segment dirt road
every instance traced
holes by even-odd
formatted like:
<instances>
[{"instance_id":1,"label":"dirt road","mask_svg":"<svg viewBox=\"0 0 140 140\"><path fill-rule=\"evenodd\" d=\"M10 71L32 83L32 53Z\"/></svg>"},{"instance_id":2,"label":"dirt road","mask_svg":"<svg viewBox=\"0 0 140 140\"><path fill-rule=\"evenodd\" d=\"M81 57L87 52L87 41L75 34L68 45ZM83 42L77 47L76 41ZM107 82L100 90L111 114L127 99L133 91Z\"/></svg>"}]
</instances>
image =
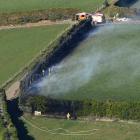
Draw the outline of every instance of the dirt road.
<instances>
[{"instance_id":1,"label":"dirt road","mask_svg":"<svg viewBox=\"0 0 140 140\"><path fill-rule=\"evenodd\" d=\"M10 100L19 96L20 88L20 83L21 82L17 81L11 85L6 91L6 94L7 100Z\"/></svg>"},{"instance_id":2,"label":"dirt road","mask_svg":"<svg viewBox=\"0 0 140 140\"><path fill-rule=\"evenodd\" d=\"M45 20L35 23L29 23L21 25L12 25L4 26L0 26L0 30L9 29L24 28L29 28L33 27L46 26L52 25L63 24L73 24L76 22L71 20L71 19L67 20L60 20L62 21L58 20L60 21L55 21Z\"/></svg>"}]
</instances>

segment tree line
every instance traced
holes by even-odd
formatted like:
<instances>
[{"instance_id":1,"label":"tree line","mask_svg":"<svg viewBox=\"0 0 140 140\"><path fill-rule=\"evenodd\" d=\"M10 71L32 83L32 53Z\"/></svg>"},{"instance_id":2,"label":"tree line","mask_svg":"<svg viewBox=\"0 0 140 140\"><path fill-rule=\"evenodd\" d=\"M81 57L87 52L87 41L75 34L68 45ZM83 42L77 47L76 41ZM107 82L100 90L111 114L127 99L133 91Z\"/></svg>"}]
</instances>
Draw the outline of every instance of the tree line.
<instances>
[{"instance_id":1,"label":"tree line","mask_svg":"<svg viewBox=\"0 0 140 140\"><path fill-rule=\"evenodd\" d=\"M56 114L64 115L69 112L72 114L77 114L77 116L93 116L98 118L101 117L115 118L127 120L140 120L140 101L115 101L111 100L99 101L91 99L79 100L80 101L72 100L67 100L53 99L48 97L42 96L29 96L25 99L20 101L20 104L23 110L26 112L34 113L34 111L41 111L43 115L44 114L50 114L48 113L54 114L58 113Z\"/></svg>"}]
</instances>

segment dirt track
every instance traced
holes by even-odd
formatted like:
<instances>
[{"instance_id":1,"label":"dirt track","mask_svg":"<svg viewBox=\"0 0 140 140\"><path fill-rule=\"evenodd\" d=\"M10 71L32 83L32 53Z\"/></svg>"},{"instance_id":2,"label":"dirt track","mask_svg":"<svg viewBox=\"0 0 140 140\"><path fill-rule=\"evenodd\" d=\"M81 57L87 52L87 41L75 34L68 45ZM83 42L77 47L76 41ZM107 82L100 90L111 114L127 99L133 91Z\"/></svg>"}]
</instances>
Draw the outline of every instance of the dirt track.
<instances>
[{"instance_id":1,"label":"dirt track","mask_svg":"<svg viewBox=\"0 0 140 140\"><path fill-rule=\"evenodd\" d=\"M35 23L29 23L21 25L14 25L0 26L0 30L9 29L24 28L29 28L33 27L46 26L52 25L63 24L74 24L75 22L69 19L70 20L65 20L61 21L63 20L59 21L55 21L45 20Z\"/></svg>"},{"instance_id":2,"label":"dirt track","mask_svg":"<svg viewBox=\"0 0 140 140\"><path fill-rule=\"evenodd\" d=\"M11 85L6 91L6 94L7 100L10 100L14 98L18 97L20 90L20 83L21 82L17 81Z\"/></svg>"}]
</instances>

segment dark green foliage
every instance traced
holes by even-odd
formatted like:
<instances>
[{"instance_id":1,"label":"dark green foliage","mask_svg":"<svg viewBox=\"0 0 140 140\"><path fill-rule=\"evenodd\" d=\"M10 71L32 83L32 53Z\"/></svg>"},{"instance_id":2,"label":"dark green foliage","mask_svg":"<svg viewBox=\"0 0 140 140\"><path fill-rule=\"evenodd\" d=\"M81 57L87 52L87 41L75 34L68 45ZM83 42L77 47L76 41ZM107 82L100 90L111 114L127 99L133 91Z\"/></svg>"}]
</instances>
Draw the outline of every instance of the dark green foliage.
<instances>
[{"instance_id":1,"label":"dark green foliage","mask_svg":"<svg viewBox=\"0 0 140 140\"><path fill-rule=\"evenodd\" d=\"M30 105L32 109L33 110L38 110L42 112L43 113L45 113L47 110L47 99L42 96L36 96L32 98L31 97L29 103L30 101Z\"/></svg>"},{"instance_id":2,"label":"dark green foliage","mask_svg":"<svg viewBox=\"0 0 140 140\"><path fill-rule=\"evenodd\" d=\"M121 102L113 101L89 101L88 104L83 102L83 106L84 104L83 110L81 115L85 114L85 111L87 112L90 110L90 114L93 114L95 116L102 117L117 118L129 120L131 119L134 120L140 120L140 102L127 102L119 101ZM87 110L88 108L88 111L86 111ZM90 108L89 106L90 104Z\"/></svg>"}]
</instances>

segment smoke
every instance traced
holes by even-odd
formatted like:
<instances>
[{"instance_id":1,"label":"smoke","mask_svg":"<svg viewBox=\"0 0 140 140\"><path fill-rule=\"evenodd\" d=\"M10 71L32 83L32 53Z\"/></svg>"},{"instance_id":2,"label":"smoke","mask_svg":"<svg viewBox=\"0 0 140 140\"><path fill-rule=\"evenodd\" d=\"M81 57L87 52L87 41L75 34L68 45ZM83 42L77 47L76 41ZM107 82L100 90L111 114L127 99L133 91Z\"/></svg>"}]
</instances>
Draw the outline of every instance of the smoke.
<instances>
[{"instance_id":1,"label":"smoke","mask_svg":"<svg viewBox=\"0 0 140 140\"><path fill-rule=\"evenodd\" d=\"M53 67L52 70L51 74L44 79L38 86L42 88L41 93L46 95L63 94L70 91L72 88L72 90L76 90L79 87L81 87L90 81L91 77L96 73L99 61L101 59L101 55L99 54L94 55L96 56L90 56L92 55L80 57L74 58L68 58L62 62L58 65ZM68 59L71 59L70 62Z\"/></svg>"},{"instance_id":2,"label":"smoke","mask_svg":"<svg viewBox=\"0 0 140 140\"><path fill-rule=\"evenodd\" d=\"M107 25L93 31L88 35L87 39L80 44L73 53L66 57L62 62L57 65L52 67L50 75L45 77L41 82L37 85L40 90L39 94L44 95L56 96L78 91L80 89L84 86L87 86L91 82L96 83L92 87L96 86L100 88L108 88L106 89L120 88L123 86L130 85L136 81L140 75L139 70L140 72L140 47L138 47L140 43L139 38L140 30L139 25L131 26L133 25ZM97 82L100 78L100 85L97 85Z\"/></svg>"}]
</instances>

